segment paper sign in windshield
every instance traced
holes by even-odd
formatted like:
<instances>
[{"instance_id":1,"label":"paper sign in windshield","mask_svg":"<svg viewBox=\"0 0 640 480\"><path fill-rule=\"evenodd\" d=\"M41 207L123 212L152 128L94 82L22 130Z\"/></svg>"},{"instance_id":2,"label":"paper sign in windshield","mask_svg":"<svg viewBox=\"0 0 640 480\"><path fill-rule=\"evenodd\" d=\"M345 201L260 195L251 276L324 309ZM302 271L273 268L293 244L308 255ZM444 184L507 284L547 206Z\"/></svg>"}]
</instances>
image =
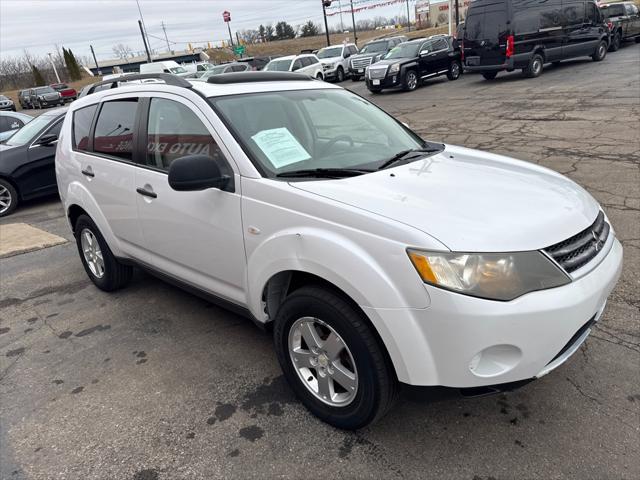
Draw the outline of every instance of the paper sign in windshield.
<instances>
[{"instance_id":1,"label":"paper sign in windshield","mask_svg":"<svg viewBox=\"0 0 640 480\"><path fill-rule=\"evenodd\" d=\"M302 161L307 160L311 158L309 154L290 132L287 128L278 128L276 129L264 130L251 137L264 153L275 168L279 168Z\"/></svg>"}]
</instances>

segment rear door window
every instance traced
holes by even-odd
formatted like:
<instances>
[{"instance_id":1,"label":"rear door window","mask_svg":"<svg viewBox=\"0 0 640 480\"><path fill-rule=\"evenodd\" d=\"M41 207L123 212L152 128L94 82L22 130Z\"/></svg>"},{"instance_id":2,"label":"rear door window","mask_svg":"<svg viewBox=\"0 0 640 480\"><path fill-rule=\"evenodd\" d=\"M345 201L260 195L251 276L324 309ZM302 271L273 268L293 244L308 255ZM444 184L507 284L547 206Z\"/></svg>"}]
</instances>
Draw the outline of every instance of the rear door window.
<instances>
[{"instance_id":1,"label":"rear door window","mask_svg":"<svg viewBox=\"0 0 640 480\"><path fill-rule=\"evenodd\" d=\"M138 102L137 99L126 99L110 101L103 103L96 124L94 139L94 151L129 161L133 161L133 135Z\"/></svg>"},{"instance_id":2,"label":"rear door window","mask_svg":"<svg viewBox=\"0 0 640 480\"><path fill-rule=\"evenodd\" d=\"M576 25L584 23L585 11L585 6L584 2L563 2L563 16L565 20L568 25Z\"/></svg>"},{"instance_id":3,"label":"rear door window","mask_svg":"<svg viewBox=\"0 0 640 480\"><path fill-rule=\"evenodd\" d=\"M474 0L470 5L465 22L466 37L470 40L495 40L506 36L508 18L507 11L507 4L506 0Z\"/></svg>"}]
</instances>

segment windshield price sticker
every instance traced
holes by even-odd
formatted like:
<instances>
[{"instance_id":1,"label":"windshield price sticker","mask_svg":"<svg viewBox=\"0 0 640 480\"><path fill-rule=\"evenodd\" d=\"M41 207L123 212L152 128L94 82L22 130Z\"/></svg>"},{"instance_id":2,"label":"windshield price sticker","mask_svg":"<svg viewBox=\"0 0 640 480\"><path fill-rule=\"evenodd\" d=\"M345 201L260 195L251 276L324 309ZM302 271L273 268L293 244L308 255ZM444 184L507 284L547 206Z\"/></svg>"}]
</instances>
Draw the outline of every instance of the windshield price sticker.
<instances>
[{"instance_id":1,"label":"windshield price sticker","mask_svg":"<svg viewBox=\"0 0 640 480\"><path fill-rule=\"evenodd\" d=\"M267 157L270 162L275 168L279 168L310 159L310 155L291 133L287 128L277 128L276 129L264 130L251 137L254 141Z\"/></svg>"}]
</instances>

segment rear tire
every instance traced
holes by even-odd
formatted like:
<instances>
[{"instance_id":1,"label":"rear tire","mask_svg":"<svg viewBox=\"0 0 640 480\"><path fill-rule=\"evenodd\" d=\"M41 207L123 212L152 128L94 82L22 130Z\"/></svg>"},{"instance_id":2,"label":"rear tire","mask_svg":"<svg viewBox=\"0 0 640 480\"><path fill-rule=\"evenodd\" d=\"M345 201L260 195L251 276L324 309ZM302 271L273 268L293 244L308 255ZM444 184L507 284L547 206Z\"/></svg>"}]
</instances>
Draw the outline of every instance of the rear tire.
<instances>
[{"instance_id":1,"label":"rear tire","mask_svg":"<svg viewBox=\"0 0 640 480\"><path fill-rule=\"evenodd\" d=\"M450 63L450 65L447 74L447 78L451 81L457 80L460 76L462 72L462 67L459 61L455 60Z\"/></svg>"},{"instance_id":2,"label":"rear tire","mask_svg":"<svg viewBox=\"0 0 640 480\"><path fill-rule=\"evenodd\" d=\"M591 56L593 60L594 61L598 62L603 60L606 56L608 47L607 43L604 40L600 42L596 48L595 52Z\"/></svg>"},{"instance_id":3,"label":"rear tire","mask_svg":"<svg viewBox=\"0 0 640 480\"><path fill-rule=\"evenodd\" d=\"M620 32L616 32L616 34L614 35L610 45L608 51L613 52L617 51L620 48L622 40Z\"/></svg>"},{"instance_id":4,"label":"rear tire","mask_svg":"<svg viewBox=\"0 0 640 480\"><path fill-rule=\"evenodd\" d=\"M0 178L0 217L4 217L10 215L17 208L19 201L18 192L12 184L5 180Z\"/></svg>"},{"instance_id":5,"label":"rear tire","mask_svg":"<svg viewBox=\"0 0 640 480\"><path fill-rule=\"evenodd\" d=\"M535 53L531 58L528 65L522 71L523 75L527 78L535 78L539 76L542 72L544 67L544 60L542 55Z\"/></svg>"},{"instance_id":6,"label":"rear tire","mask_svg":"<svg viewBox=\"0 0 640 480\"><path fill-rule=\"evenodd\" d=\"M485 80L494 80L496 77L498 73L497 71L487 71L481 73Z\"/></svg>"},{"instance_id":7,"label":"rear tire","mask_svg":"<svg viewBox=\"0 0 640 480\"><path fill-rule=\"evenodd\" d=\"M109 292L122 288L130 281L133 271L132 267L119 262L111 251L98 228L90 217L86 215L80 215L75 225L74 229L78 251L83 265L87 274L91 280L99 289Z\"/></svg>"},{"instance_id":8,"label":"rear tire","mask_svg":"<svg viewBox=\"0 0 640 480\"><path fill-rule=\"evenodd\" d=\"M292 389L301 401L311 412L322 420L338 428L352 430L362 428L379 419L389 410L397 396L398 386L392 366L383 348L363 315L338 293L318 286L305 286L290 294L279 309L274 324L274 340L277 356L286 378Z\"/></svg>"}]
</instances>

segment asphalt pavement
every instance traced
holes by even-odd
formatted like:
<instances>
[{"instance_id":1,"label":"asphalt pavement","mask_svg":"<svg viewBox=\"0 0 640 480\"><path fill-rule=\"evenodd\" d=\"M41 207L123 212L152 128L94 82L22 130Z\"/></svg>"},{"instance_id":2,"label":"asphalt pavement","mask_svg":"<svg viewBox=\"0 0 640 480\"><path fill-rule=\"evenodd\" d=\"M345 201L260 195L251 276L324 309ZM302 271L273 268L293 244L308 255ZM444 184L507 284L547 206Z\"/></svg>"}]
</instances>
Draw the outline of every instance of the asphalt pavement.
<instances>
[{"instance_id":1,"label":"asphalt pavement","mask_svg":"<svg viewBox=\"0 0 640 480\"><path fill-rule=\"evenodd\" d=\"M586 59L549 66L538 79L522 79L518 73L505 74L490 83L477 75L465 75L458 81L437 78L413 93L368 94L362 82L342 84L376 102L427 138L504 154L550 167L579 182L603 205L625 249L624 270L601 321L577 353L556 371L511 393L466 400L436 389L405 392L394 409L380 422L355 433L339 431L313 418L294 398L283 379L269 337L246 320L138 271L129 287L112 295L97 290L86 277L57 197L31 202L0 223L24 222L70 240L62 245L0 259L0 479L122 479L145 480L231 478L445 478L475 480L544 478L599 479L640 479L640 52L640 45L627 45L598 64Z\"/></svg>"}]
</instances>

